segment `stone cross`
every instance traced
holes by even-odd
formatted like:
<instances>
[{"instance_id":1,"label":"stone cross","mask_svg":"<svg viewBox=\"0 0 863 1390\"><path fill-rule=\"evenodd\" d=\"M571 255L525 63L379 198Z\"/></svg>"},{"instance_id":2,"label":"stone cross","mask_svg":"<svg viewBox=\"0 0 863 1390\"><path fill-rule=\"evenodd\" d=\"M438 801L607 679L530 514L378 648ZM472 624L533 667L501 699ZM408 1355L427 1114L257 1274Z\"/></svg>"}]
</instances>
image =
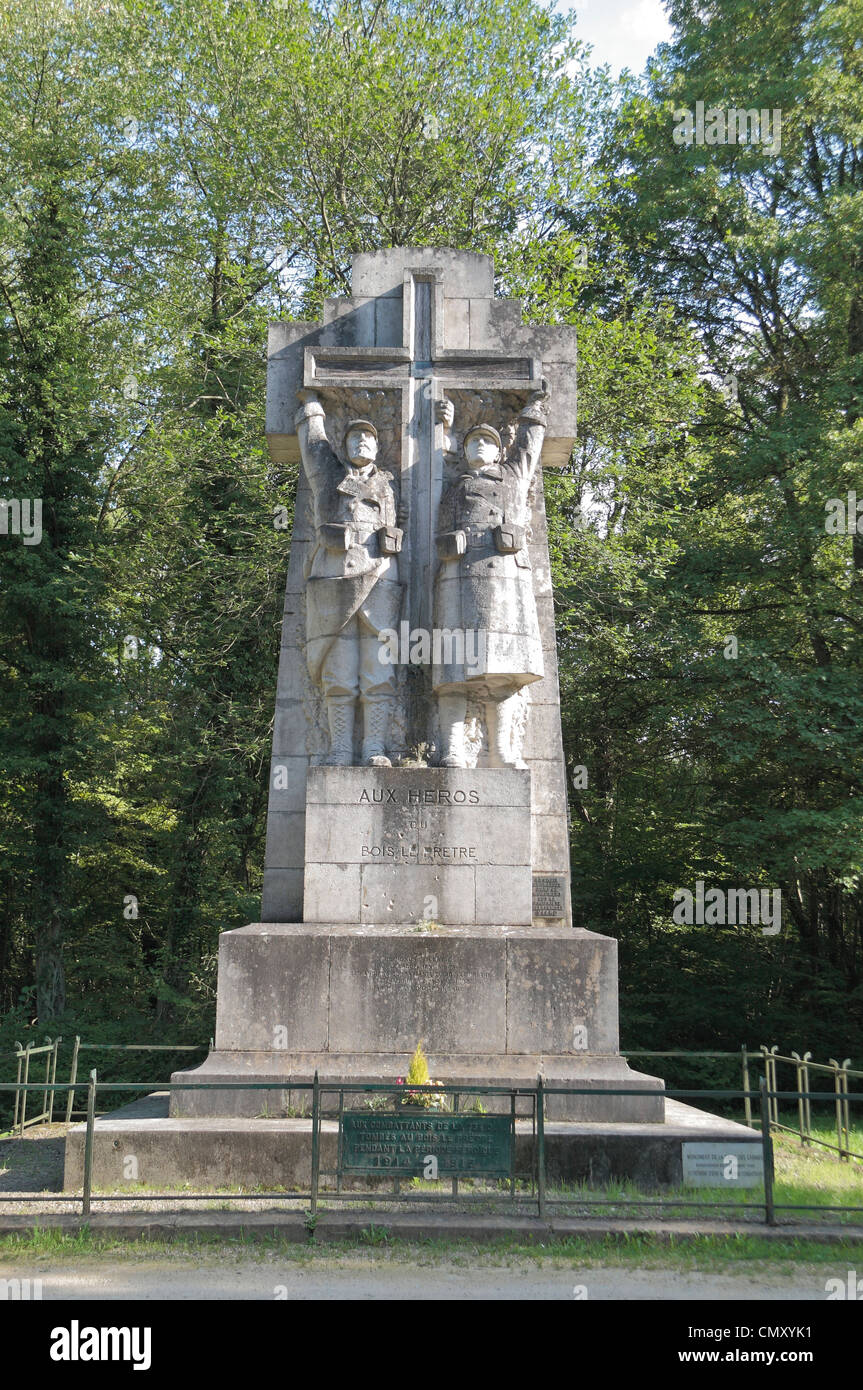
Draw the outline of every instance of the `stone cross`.
<instances>
[{"instance_id":1,"label":"stone cross","mask_svg":"<svg viewBox=\"0 0 863 1390\"><path fill-rule=\"evenodd\" d=\"M268 355L267 438L274 462L293 462L300 457L294 421L300 388L317 390L328 412L346 402L344 416L370 414L385 436L373 409L355 402L360 395L389 401L391 461L400 476L408 590L405 617L412 628L431 629L437 510L446 477L443 425L437 421L435 405L445 394L455 402L457 429L469 423L464 412L487 409L491 398L502 412L513 418L544 376L549 384L549 418L541 462L547 468L568 462L575 432L575 330L570 327L523 325L520 302L494 297L494 269L491 257L447 249L396 249L354 256L351 298L326 300L322 324L281 322L271 326ZM304 481L301 476L287 587L273 754L273 779L287 779L286 787L271 781L263 918L274 922L301 919L306 769L310 760L310 696L303 679L302 562L311 537L303 528ZM534 814L535 868L547 874L568 873L568 842L553 621L542 489L534 504L532 558L538 612L548 657L546 678L530 690L532 730L523 756L533 769L537 806Z\"/></svg>"},{"instance_id":2,"label":"stone cross","mask_svg":"<svg viewBox=\"0 0 863 1390\"><path fill-rule=\"evenodd\" d=\"M374 254L355 257L353 298L327 301L324 325L277 324L272 327L269 358L267 434L274 459L297 457L293 418L298 388L400 392L401 480L410 562L407 618L412 627L431 627L431 595L435 565L434 528L444 478L443 427L435 420L435 404L445 394L462 391L504 392L525 395L539 386L544 367L551 386L552 416L542 460L544 466L560 466L568 461L575 424L575 345L573 329L523 329L519 301L494 300L491 258L456 252L399 250L385 253L385 268ZM392 283L401 270L401 283Z\"/></svg>"}]
</instances>

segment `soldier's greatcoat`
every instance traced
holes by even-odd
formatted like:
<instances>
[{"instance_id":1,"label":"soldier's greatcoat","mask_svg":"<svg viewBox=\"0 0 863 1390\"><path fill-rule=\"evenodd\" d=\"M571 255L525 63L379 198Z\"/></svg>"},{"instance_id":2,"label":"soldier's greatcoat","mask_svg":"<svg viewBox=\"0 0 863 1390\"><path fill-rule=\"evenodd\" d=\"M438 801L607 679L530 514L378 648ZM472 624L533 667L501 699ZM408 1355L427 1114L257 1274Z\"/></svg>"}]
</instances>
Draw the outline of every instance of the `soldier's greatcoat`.
<instances>
[{"instance_id":1,"label":"soldier's greatcoat","mask_svg":"<svg viewBox=\"0 0 863 1390\"><path fill-rule=\"evenodd\" d=\"M538 466L545 432L544 414L540 405L532 405L521 413L514 447L505 461L461 474L447 489L441 501L437 528L440 562L435 585L434 627L478 634L478 638L448 652L444 643L441 662L433 666L433 685L438 692L485 688L500 699L544 675L543 656L527 543L529 512L528 494ZM464 554L446 554L446 539L462 531ZM501 545L521 541L514 553L501 553Z\"/></svg>"},{"instance_id":2,"label":"soldier's greatcoat","mask_svg":"<svg viewBox=\"0 0 863 1390\"><path fill-rule=\"evenodd\" d=\"M296 417L303 461L313 495L316 544L306 565L306 656L312 681L319 682L323 663L335 640L355 615L360 613L376 634L398 627L403 588L399 578L398 555L382 554L378 533L382 527L395 527L397 519L396 484L391 474L374 466L362 469L342 465L326 437L323 409L316 403L307 403ZM327 527L349 526L345 545L341 547L327 543Z\"/></svg>"}]
</instances>

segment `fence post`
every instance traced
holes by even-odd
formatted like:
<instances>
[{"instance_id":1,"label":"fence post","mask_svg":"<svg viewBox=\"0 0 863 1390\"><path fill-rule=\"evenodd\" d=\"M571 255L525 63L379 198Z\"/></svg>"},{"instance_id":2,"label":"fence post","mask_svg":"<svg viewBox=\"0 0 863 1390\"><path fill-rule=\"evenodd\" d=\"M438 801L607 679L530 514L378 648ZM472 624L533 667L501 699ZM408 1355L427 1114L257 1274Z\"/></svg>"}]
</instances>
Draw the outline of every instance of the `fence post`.
<instances>
[{"instance_id":1,"label":"fence post","mask_svg":"<svg viewBox=\"0 0 863 1390\"><path fill-rule=\"evenodd\" d=\"M94 1068L90 1074L87 1101L87 1124L85 1140L83 1185L82 1208L82 1215L86 1217L90 1216L95 1113L97 1082L97 1072Z\"/></svg>"},{"instance_id":2,"label":"fence post","mask_svg":"<svg viewBox=\"0 0 863 1390\"><path fill-rule=\"evenodd\" d=\"M852 1058L846 1058L842 1065L843 1085L843 1114L846 1156L849 1162L851 1157L850 1150L850 1104L847 1098L848 1094L848 1069L851 1068Z\"/></svg>"},{"instance_id":3,"label":"fence post","mask_svg":"<svg viewBox=\"0 0 863 1390\"><path fill-rule=\"evenodd\" d=\"M16 1089L14 1103L14 1110L12 1130L13 1135L18 1126L18 1123L22 1093ZM21 1043L16 1041L15 1046L17 1050L17 1064L16 1087L21 1085L21 1078L23 1054L23 1049Z\"/></svg>"},{"instance_id":4,"label":"fence post","mask_svg":"<svg viewBox=\"0 0 863 1390\"><path fill-rule=\"evenodd\" d=\"M311 1216L315 1218L317 1210L319 1167L319 1128L320 1114L319 1110L320 1098L319 1077L316 1069L313 1080L312 1139L311 1174L311 1191L310 1208Z\"/></svg>"},{"instance_id":5,"label":"fence post","mask_svg":"<svg viewBox=\"0 0 863 1390\"><path fill-rule=\"evenodd\" d=\"M545 1156L544 1115L544 1091L542 1074L537 1079L536 1099L537 1117L537 1177L538 1215L541 1220L545 1220L546 1210L546 1179Z\"/></svg>"},{"instance_id":6,"label":"fence post","mask_svg":"<svg viewBox=\"0 0 863 1390\"><path fill-rule=\"evenodd\" d=\"M805 1100L803 1081L804 1068L802 1059L796 1051L792 1051L791 1055L795 1061L795 1065L798 1096L797 1102L798 1112L798 1126L801 1145L805 1144L804 1128L805 1116L804 1106Z\"/></svg>"},{"instance_id":7,"label":"fence post","mask_svg":"<svg viewBox=\"0 0 863 1390\"><path fill-rule=\"evenodd\" d=\"M21 1103L19 1137L23 1137L25 1125L27 1102L28 1094L27 1087L29 1080L30 1053L33 1045L32 1042L28 1042L25 1049L23 1082L25 1088L21 1095Z\"/></svg>"},{"instance_id":8,"label":"fence post","mask_svg":"<svg viewBox=\"0 0 863 1390\"><path fill-rule=\"evenodd\" d=\"M73 1053L70 1074L70 1089L68 1093L67 1098L65 1121L65 1126L68 1130L71 1121L71 1117L74 1106L74 1089L77 1079L78 1059L80 1044L80 1036L76 1035L73 1046Z\"/></svg>"},{"instance_id":9,"label":"fence post","mask_svg":"<svg viewBox=\"0 0 863 1390\"><path fill-rule=\"evenodd\" d=\"M840 1160L844 1159L850 1161L849 1109L848 1102L843 1098L847 1092L847 1069L850 1065L851 1059L847 1058L842 1065L830 1057L829 1062L834 1071L834 1081L837 1142Z\"/></svg>"},{"instance_id":10,"label":"fence post","mask_svg":"<svg viewBox=\"0 0 863 1390\"><path fill-rule=\"evenodd\" d=\"M761 1123L765 1204L765 1221L768 1226L776 1225L774 1206L773 1183L774 1177L772 1143L770 1129L770 1109L766 1076L761 1076L760 1082Z\"/></svg>"},{"instance_id":11,"label":"fence post","mask_svg":"<svg viewBox=\"0 0 863 1390\"><path fill-rule=\"evenodd\" d=\"M842 1131L843 1109L842 1101L841 1072L839 1063L831 1057L828 1062L833 1071L835 1102L835 1111L838 1154L840 1160L848 1157L844 1150Z\"/></svg>"},{"instance_id":12,"label":"fence post","mask_svg":"<svg viewBox=\"0 0 863 1390\"><path fill-rule=\"evenodd\" d=\"M812 1052L807 1050L803 1056L803 1066L805 1098L804 1106L805 1126L807 1138L806 1143L810 1142L809 1138L812 1128L810 1089L808 1062L811 1060Z\"/></svg>"},{"instance_id":13,"label":"fence post","mask_svg":"<svg viewBox=\"0 0 863 1390\"><path fill-rule=\"evenodd\" d=\"M753 1128L753 1123L750 1093L750 1083L748 1063L748 1053L746 1044L742 1044L741 1049L742 1071L742 1076L744 1095L744 1108L745 1122L748 1127Z\"/></svg>"},{"instance_id":14,"label":"fence post","mask_svg":"<svg viewBox=\"0 0 863 1390\"><path fill-rule=\"evenodd\" d=\"M765 1078L768 1092L772 1093L777 1090L776 1075L776 1063L774 1055L778 1049L777 1044L770 1048L763 1044L759 1047L763 1058L765 1073ZM779 1124L778 1100L770 1100L769 1109L771 1123Z\"/></svg>"},{"instance_id":15,"label":"fence post","mask_svg":"<svg viewBox=\"0 0 863 1390\"><path fill-rule=\"evenodd\" d=\"M59 1046L62 1041L62 1035L54 1040L53 1045L53 1050L48 1059L50 1065L46 1069L46 1080L52 1087L56 1080L56 1074ZM52 1088L48 1095L47 1116L47 1121L49 1125L53 1123L53 1115L55 1094Z\"/></svg>"}]
</instances>

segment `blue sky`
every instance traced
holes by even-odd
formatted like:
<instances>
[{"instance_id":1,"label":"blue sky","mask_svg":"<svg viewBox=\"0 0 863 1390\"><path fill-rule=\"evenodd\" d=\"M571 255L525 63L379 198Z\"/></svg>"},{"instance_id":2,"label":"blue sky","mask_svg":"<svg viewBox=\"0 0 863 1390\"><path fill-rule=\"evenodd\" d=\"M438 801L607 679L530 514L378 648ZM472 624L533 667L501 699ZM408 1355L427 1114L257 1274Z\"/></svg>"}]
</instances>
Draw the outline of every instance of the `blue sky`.
<instances>
[{"instance_id":1,"label":"blue sky","mask_svg":"<svg viewBox=\"0 0 863 1390\"><path fill-rule=\"evenodd\" d=\"M561 0L560 10L574 9L576 16L576 35L593 46L593 65L610 64L615 77L624 66L638 75L658 44L670 39L672 33L660 0L571 0L568 4Z\"/></svg>"}]
</instances>

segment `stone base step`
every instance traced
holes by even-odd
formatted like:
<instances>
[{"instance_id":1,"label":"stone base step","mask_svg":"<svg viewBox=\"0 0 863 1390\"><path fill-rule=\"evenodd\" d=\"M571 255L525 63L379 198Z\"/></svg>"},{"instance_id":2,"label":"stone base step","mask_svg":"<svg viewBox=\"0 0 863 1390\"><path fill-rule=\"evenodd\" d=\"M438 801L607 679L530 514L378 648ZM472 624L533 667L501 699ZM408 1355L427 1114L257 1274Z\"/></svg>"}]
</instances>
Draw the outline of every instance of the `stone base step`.
<instances>
[{"instance_id":1,"label":"stone base step","mask_svg":"<svg viewBox=\"0 0 863 1390\"><path fill-rule=\"evenodd\" d=\"M351 1055L327 1052L304 1054L222 1051L215 1049L197 1069L173 1073L173 1083L188 1083L189 1089L172 1092L171 1117L202 1117L291 1118L311 1113L311 1093L296 1086L311 1086L316 1071L321 1085L362 1084L389 1085L395 1093L397 1077L407 1074L411 1053ZM538 1054L469 1055L429 1053L428 1062L432 1078L451 1086L535 1087L539 1073L547 1086L580 1087L599 1094L547 1096L546 1114L550 1118L606 1123L663 1123L664 1115L663 1081L630 1069L625 1059L617 1055L549 1056ZM479 1099L488 1112L510 1111L510 1096L479 1095ZM283 1083L277 1090L207 1089L207 1083L228 1087L233 1083ZM367 1097L346 1091L346 1108L364 1107ZM526 1097L517 1102L517 1114L532 1114L532 1098ZM328 1102L336 1109L339 1097L331 1095ZM606 1090L621 1091L621 1095L601 1094Z\"/></svg>"},{"instance_id":2,"label":"stone base step","mask_svg":"<svg viewBox=\"0 0 863 1390\"><path fill-rule=\"evenodd\" d=\"M115 1192L127 1189L131 1200L144 1187L159 1191L188 1185L192 1190L241 1188L309 1193L311 1173L311 1125L309 1119L168 1118L168 1093L156 1093L95 1122L93 1188ZM682 1143L711 1142L731 1145L757 1142L758 1134L743 1125L665 1098L662 1123L546 1123L545 1130L547 1180L551 1184L586 1183L594 1186L629 1180L644 1192L682 1184ZM76 1124L67 1135L64 1189L74 1191L82 1188L85 1126ZM535 1141L529 1121L517 1122L516 1173L526 1178L533 1169ZM337 1159L337 1122L323 1121L321 1137L321 1168L334 1170ZM365 1180L353 1180L356 1191L369 1188ZM161 1117L153 1118L156 1105L161 1109Z\"/></svg>"}]
</instances>

